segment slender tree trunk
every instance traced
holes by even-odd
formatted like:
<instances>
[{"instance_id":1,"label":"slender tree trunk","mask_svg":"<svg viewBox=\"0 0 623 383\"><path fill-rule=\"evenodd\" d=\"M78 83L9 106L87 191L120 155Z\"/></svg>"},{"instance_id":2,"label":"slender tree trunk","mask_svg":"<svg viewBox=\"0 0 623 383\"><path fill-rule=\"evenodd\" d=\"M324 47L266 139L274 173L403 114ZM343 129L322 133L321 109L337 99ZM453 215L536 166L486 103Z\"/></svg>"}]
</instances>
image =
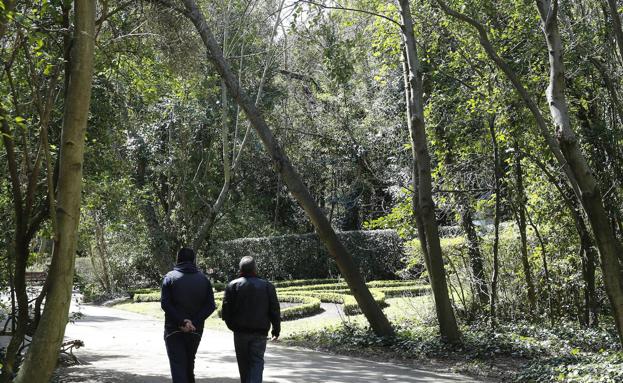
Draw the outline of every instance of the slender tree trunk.
<instances>
[{"instance_id":1,"label":"slender tree trunk","mask_svg":"<svg viewBox=\"0 0 623 383\"><path fill-rule=\"evenodd\" d=\"M546 93L552 118L556 127L556 135L562 151L577 181L580 191L582 204L590 222L600 253L603 277L605 288L613 309L613 313L620 340L623 344L623 288L619 252L622 247L612 228L603 203L603 196L591 169L582 153L576 136L571 127L565 92L565 69L563 59L563 47L557 21L558 1L542 0L537 0L536 4L542 19L542 26L549 53L550 67L550 83Z\"/></svg>"},{"instance_id":2,"label":"slender tree trunk","mask_svg":"<svg viewBox=\"0 0 623 383\"><path fill-rule=\"evenodd\" d=\"M458 202L459 212L461 219L461 225L466 235L467 240L470 265L473 276L473 286L476 293L476 298L481 306L486 306L489 301L489 294L485 276L483 256L480 249L479 238L473 220L473 209L467 196L462 193L458 197L457 204Z\"/></svg>"},{"instance_id":3,"label":"slender tree trunk","mask_svg":"<svg viewBox=\"0 0 623 383\"><path fill-rule=\"evenodd\" d=\"M154 257L157 270L144 270L145 274L149 273L148 278L156 282L161 280L162 276L168 272L174 264L174 255L178 244L177 239L162 226L159 220L154 203L152 198L140 197L139 204L141 213L146 225L149 238L149 246L152 257ZM136 166L135 181L139 189L146 188L149 163L149 155L147 146L143 139L139 136L137 140Z\"/></svg>"},{"instance_id":4,"label":"slender tree trunk","mask_svg":"<svg viewBox=\"0 0 623 383\"><path fill-rule=\"evenodd\" d=\"M408 123L414 160L417 165L418 178L414 178L414 189L418 192L412 196L419 201L415 213L418 218L417 223L422 229L418 228L418 232L423 232L424 238L420 237L420 243L427 248L428 261L427 265L435 302L436 310L442 338L451 343L460 343L461 337L452 306L448 290L435 210L435 206L432 196L432 182L430 158L427 145L426 128L424 118L423 88L410 8L408 0L400 0L400 10L402 21L404 47L406 55L406 68L408 68L409 95L408 106ZM426 242L421 241L425 238Z\"/></svg>"},{"instance_id":5,"label":"slender tree trunk","mask_svg":"<svg viewBox=\"0 0 623 383\"><path fill-rule=\"evenodd\" d=\"M611 18L612 22L612 28L614 32L616 42L618 47L621 60L623 60L623 31L622 27L621 18L619 14L619 9L617 5L617 0L607 0L609 8Z\"/></svg>"},{"instance_id":6,"label":"slender tree trunk","mask_svg":"<svg viewBox=\"0 0 623 383\"><path fill-rule=\"evenodd\" d=\"M419 213L419 177L417 159L412 145L411 161L412 195L411 207L413 218L413 222L416 227L418 240L421 247L425 265L427 270L431 270L427 240L421 215ZM403 71L405 86L405 92L407 112L407 122L409 126L411 123L411 110L410 101L411 87L409 77L409 71L406 54L406 49L403 48Z\"/></svg>"},{"instance_id":7,"label":"slender tree trunk","mask_svg":"<svg viewBox=\"0 0 623 383\"><path fill-rule=\"evenodd\" d=\"M486 281L483 258L480 246L480 239L475 226L473 216L474 212L472 204L473 204L471 193L467 191L470 187L470 182L465 182L462 180L455 181L450 185L459 189L465 189L465 192L457 192L455 199L458 213L460 217L460 224L465 234L467 241L469 264L467 267L471 269L472 273L470 280L470 286L472 294L472 307L479 311L488 304L489 300L488 286ZM451 167L455 164L453 148L446 136L444 129L437 128L437 135L444 141L445 153L444 163L447 167Z\"/></svg>"},{"instance_id":8,"label":"slender tree trunk","mask_svg":"<svg viewBox=\"0 0 623 383\"><path fill-rule=\"evenodd\" d=\"M2 383L11 381L11 377L15 372L15 364L20 349L28 329L30 321L28 299L26 291L25 273L28 254L28 245L24 246L23 239L19 238L15 240L13 248L15 263L15 270L13 280L17 304L17 316L12 319L17 324L11 336L11 339L6 349L5 356L2 368L2 375L0 379ZM21 236L16 229L17 237Z\"/></svg>"},{"instance_id":9,"label":"slender tree trunk","mask_svg":"<svg viewBox=\"0 0 623 383\"><path fill-rule=\"evenodd\" d=\"M537 226L533 221L530 215L526 210L528 221L530 225L533 229L538 240L540 245L542 258L542 262L546 288L545 289L547 295L546 298L550 319L551 324L553 325L556 318L554 314L553 305L551 282L547 257L546 244Z\"/></svg>"},{"instance_id":10,"label":"slender tree trunk","mask_svg":"<svg viewBox=\"0 0 623 383\"><path fill-rule=\"evenodd\" d=\"M489 56L509 79L536 119L538 127L561 167L588 217L600 253L604 284L613 310L613 314L620 340L623 344L623 288L619 256L622 246L611 227L604 205L603 197L592 171L580 149L578 141L571 127L565 95L565 86L562 41L559 33L557 19L558 1L537 0L536 4L542 19L545 38L547 43L550 61L550 85L547 91L548 102L556 130L555 141L549 132L544 118L536 102L529 94L513 70L497 53L488 39L487 29L474 19L451 9L441 0L436 0L446 13L473 26L479 33L481 44Z\"/></svg>"},{"instance_id":11,"label":"slender tree trunk","mask_svg":"<svg viewBox=\"0 0 623 383\"><path fill-rule=\"evenodd\" d=\"M521 163L521 155L518 150L518 146L515 142L515 164L514 168L515 172L516 201L517 221L520 236L521 250L521 258L524 274L525 281L527 288L529 309L531 317L535 313L536 307L536 293L528 256L527 230L526 213L526 199L523 181L523 173Z\"/></svg>"},{"instance_id":12,"label":"slender tree trunk","mask_svg":"<svg viewBox=\"0 0 623 383\"><path fill-rule=\"evenodd\" d=\"M491 324L494 329L496 325L499 271L499 228L501 212L501 197L502 189L501 185L502 171L502 165L500 157L499 148L495 127L495 116L491 115L489 119L488 124L492 143L494 158L495 207L494 216L494 231L493 254L493 260L491 284L490 305L490 314Z\"/></svg>"},{"instance_id":13,"label":"slender tree trunk","mask_svg":"<svg viewBox=\"0 0 623 383\"><path fill-rule=\"evenodd\" d=\"M550 182L555 186L572 216L578 235L580 246L584 250L581 255L585 294L585 301L586 311L590 313L590 317L587 323L594 323L595 326L598 322L598 303L596 295L595 280L595 275L597 260L597 256L593 240L581 211L581 206L577 199L572 196L572 191L565 192L563 188L564 182L559 182L556 178L541 161L533 157L529 157L543 172Z\"/></svg>"},{"instance_id":14,"label":"slender tree trunk","mask_svg":"<svg viewBox=\"0 0 623 383\"><path fill-rule=\"evenodd\" d=\"M221 130L221 134L223 149L223 158L224 180L223 185L215 203L209 207L208 215L197 232L191 245L196 251L209 237L216 222L217 216L220 211L223 207L228 197L232 178L237 169L241 159L241 155L249 136L250 127L248 127L244 136L238 152L235 152L235 140L230 147L229 134L229 130L227 85L223 79L221 81L221 96L222 110L221 119L222 125ZM281 14L286 0L281 0L278 10L277 17L272 30L269 47L269 53L266 58L255 98L255 108L259 105L263 93L264 83L267 77L269 67L273 59L271 53L273 46L274 39L277 33L278 28L281 24ZM223 46L222 51L226 51L228 24L229 26L229 11L226 17L223 38ZM240 78L242 71L242 59L243 55L241 51L239 74L237 81L240 88ZM236 130L237 128L237 119L239 112L240 104L236 112ZM232 150L234 154L232 157Z\"/></svg>"},{"instance_id":15,"label":"slender tree trunk","mask_svg":"<svg viewBox=\"0 0 623 383\"><path fill-rule=\"evenodd\" d=\"M109 256L108 252L105 238L104 233L105 229L99 221L97 217L94 218L95 224L95 234L97 246L97 253L98 253L102 269L102 280L106 291L112 294L113 290L113 284L111 280L110 271L110 267L108 261Z\"/></svg>"},{"instance_id":16,"label":"slender tree trunk","mask_svg":"<svg viewBox=\"0 0 623 383\"><path fill-rule=\"evenodd\" d=\"M57 222L58 238L55 242L50 270L50 286L41 320L37 329L26 357L15 381L19 383L48 382L55 367L67 322L73 284L75 254L78 230L82 184L82 168L86 127L90 103L94 53L95 13L95 2L90 0L75 0L75 22L74 41L72 49L70 78L65 103L61 144L58 187Z\"/></svg>"},{"instance_id":17,"label":"slender tree trunk","mask_svg":"<svg viewBox=\"0 0 623 383\"><path fill-rule=\"evenodd\" d=\"M351 255L340 241L324 214L315 201L307 188L276 140L262 115L246 93L241 89L237 80L229 65L224 58L222 52L205 19L194 0L184 0L185 10L179 10L190 19L196 28L208 52L208 57L225 82L231 96L243 110L258 134L273 162L274 169L278 172L294 197L304 209L314 226L320 238L327 248L330 255L335 261L339 269L342 273L362 311L368 320L375 333L382 336L390 336L394 334L394 330L384 314L372 296Z\"/></svg>"},{"instance_id":18,"label":"slender tree trunk","mask_svg":"<svg viewBox=\"0 0 623 383\"><path fill-rule=\"evenodd\" d=\"M16 132L11 132L8 122L10 117L4 109L0 107L0 115L3 119L0 123L0 131L2 135L2 141L5 148L7 165L13 203L13 210L15 222L15 227L10 249L11 255L10 259L14 260L13 281L14 290L17 302L17 317L13 318L17 325L6 350L4 361L2 368L3 373L0 377L0 382L7 382L13 374L17 355L29 325L29 314L25 275L28 259L30 238L27 234L30 206L25 206L25 202L29 202L29 191L24 196L19 170L19 164L15 146ZM35 181L37 175L31 174ZM30 192L30 182L28 188Z\"/></svg>"}]
</instances>

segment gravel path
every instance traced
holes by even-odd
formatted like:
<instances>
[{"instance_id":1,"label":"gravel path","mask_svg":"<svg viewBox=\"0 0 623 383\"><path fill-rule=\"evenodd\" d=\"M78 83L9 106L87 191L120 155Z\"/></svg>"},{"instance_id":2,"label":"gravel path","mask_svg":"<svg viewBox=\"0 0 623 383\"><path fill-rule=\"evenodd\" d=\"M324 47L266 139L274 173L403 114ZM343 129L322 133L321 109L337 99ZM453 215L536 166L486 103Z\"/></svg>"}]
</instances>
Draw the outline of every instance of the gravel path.
<instances>
[{"instance_id":1,"label":"gravel path","mask_svg":"<svg viewBox=\"0 0 623 383\"><path fill-rule=\"evenodd\" d=\"M83 364L70 367L60 367L57 371L57 382L128 383L157 383L170 382L169 369L163 339L163 326L161 322L150 317L105 307L82 305L79 310L85 315L81 320L67 326L66 337L84 340L85 347L74 352ZM284 346L277 343L269 343L266 354L266 364L264 379L265 383L355 383L398 382L402 383L423 382L476 382L460 375L433 372L389 363L383 363ZM225 332L206 330L197 356L196 375L198 383L233 383L238 381L232 334ZM325 308L325 315L339 315L334 306Z\"/></svg>"}]
</instances>

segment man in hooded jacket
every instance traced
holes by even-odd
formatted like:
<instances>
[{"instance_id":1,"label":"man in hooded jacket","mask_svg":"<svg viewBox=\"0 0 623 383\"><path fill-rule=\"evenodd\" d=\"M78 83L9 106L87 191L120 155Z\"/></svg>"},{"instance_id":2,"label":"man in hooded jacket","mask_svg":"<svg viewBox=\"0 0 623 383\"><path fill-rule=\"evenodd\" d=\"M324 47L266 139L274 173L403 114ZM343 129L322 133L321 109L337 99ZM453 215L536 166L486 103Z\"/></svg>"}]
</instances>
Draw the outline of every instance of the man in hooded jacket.
<instances>
[{"instance_id":1,"label":"man in hooded jacket","mask_svg":"<svg viewBox=\"0 0 623 383\"><path fill-rule=\"evenodd\" d=\"M188 248L182 248L178 251L176 267L164 277L161 292L161 307L165 313L165 330L164 335L173 383L194 383L194 365L195 357L201 338L205 320L215 311L215 305L212 287L209 280L197 267L195 263L195 254L193 250Z\"/></svg>"}]
</instances>

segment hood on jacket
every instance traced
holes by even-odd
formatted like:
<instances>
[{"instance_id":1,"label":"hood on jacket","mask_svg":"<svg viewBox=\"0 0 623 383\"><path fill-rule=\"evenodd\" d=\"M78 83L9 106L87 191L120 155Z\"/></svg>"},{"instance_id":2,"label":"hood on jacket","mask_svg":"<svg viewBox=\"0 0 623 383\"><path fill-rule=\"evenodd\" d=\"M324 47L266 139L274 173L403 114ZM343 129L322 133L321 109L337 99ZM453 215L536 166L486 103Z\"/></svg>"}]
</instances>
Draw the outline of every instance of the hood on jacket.
<instances>
[{"instance_id":1,"label":"hood on jacket","mask_svg":"<svg viewBox=\"0 0 623 383\"><path fill-rule=\"evenodd\" d=\"M198 268L197 267L194 263L190 262L180 262L175 265L174 270L184 273L194 273L198 272Z\"/></svg>"}]
</instances>

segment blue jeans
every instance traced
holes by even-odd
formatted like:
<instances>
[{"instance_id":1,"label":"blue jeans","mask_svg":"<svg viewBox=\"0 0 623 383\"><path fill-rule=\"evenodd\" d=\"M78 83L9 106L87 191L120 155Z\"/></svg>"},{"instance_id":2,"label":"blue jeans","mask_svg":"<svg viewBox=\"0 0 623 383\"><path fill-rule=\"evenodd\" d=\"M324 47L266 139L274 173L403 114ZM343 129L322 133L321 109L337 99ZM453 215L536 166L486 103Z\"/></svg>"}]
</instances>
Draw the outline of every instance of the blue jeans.
<instances>
[{"instance_id":1,"label":"blue jeans","mask_svg":"<svg viewBox=\"0 0 623 383\"><path fill-rule=\"evenodd\" d=\"M266 336L242 333L234 333L234 343L241 383L261 383L264 366L264 357L267 341Z\"/></svg>"},{"instance_id":2,"label":"blue jeans","mask_svg":"<svg viewBox=\"0 0 623 383\"><path fill-rule=\"evenodd\" d=\"M201 334L193 333L184 333L176 331L169 333L165 333L165 343L170 366L173 383L195 383L194 370L195 357L201 338Z\"/></svg>"}]
</instances>

